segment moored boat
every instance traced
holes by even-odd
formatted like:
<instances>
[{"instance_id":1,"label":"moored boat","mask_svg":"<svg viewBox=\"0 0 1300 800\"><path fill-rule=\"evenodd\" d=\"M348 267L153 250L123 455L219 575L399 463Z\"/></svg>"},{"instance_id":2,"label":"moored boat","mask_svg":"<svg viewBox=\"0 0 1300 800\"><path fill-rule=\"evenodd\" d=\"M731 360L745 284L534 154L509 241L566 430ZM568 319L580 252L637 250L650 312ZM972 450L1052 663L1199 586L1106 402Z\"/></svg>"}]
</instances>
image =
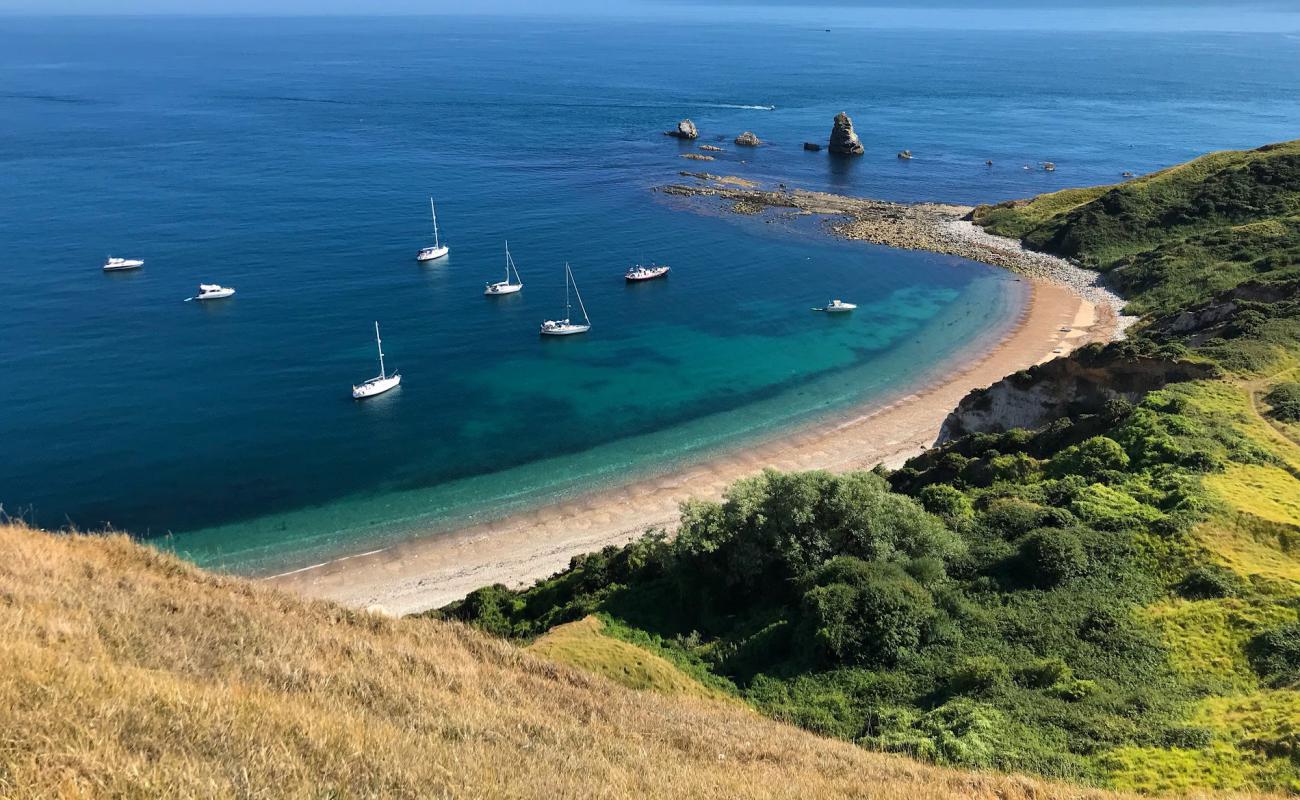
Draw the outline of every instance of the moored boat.
<instances>
[{"instance_id":1,"label":"moored boat","mask_svg":"<svg viewBox=\"0 0 1300 800\"><path fill-rule=\"evenodd\" d=\"M131 259L108 256L102 268L105 272L114 271L123 271L137 269L143 267L144 261L140 259Z\"/></svg>"},{"instance_id":2,"label":"moored boat","mask_svg":"<svg viewBox=\"0 0 1300 800\"><path fill-rule=\"evenodd\" d=\"M850 312L857 308L856 304L844 302L838 299L834 299L824 307L813 308L812 310L833 313L837 313Z\"/></svg>"},{"instance_id":3,"label":"moored boat","mask_svg":"<svg viewBox=\"0 0 1300 800\"><path fill-rule=\"evenodd\" d=\"M440 243L439 231L437 223L436 214L433 198L430 196L431 213L435 237L435 241L434 245L422 248L417 254L417 261L424 262L438 259L447 256L449 252L449 247Z\"/></svg>"},{"instance_id":4,"label":"moored boat","mask_svg":"<svg viewBox=\"0 0 1300 800\"><path fill-rule=\"evenodd\" d=\"M625 279L630 282L636 282L650 280L666 276L670 270L670 267L666 265L659 265L653 262L649 266L638 264L628 269L625 275Z\"/></svg>"},{"instance_id":5,"label":"moored boat","mask_svg":"<svg viewBox=\"0 0 1300 800\"><path fill-rule=\"evenodd\" d=\"M378 323L376 320L375 329L380 368L380 374L358 385L352 385L352 398L357 399L362 399L378 395L397 387L401 381L400 373L395 373L390 376L386 374Z\"/></svg>"},{"instance_id":6,"label":"moored boat","mask_svg":"<svg viewBox=\"0 0 1300 800\"><path fill-rule=\"evenodd\" d=\"M506 250L505 280L500 282L486 283L484 293L489 296L510 294L518 292L522 289L522 283L510 253L507 241ZM512 271L514 276L514 282L511 281Z\"/></svg>"},{"instance_id":7,"label":"moored boat","mask_svg":"<svg viewBox=\"0 0 1300 800\"><path fill-rule=\"evenodd\" d=\"M539 331L543 335L560 336L578 334L587 332L591 325L569 265L566 261L565 267L566 289L566 316L560 320L548 320L542 323ZM580 323L572 321L569 287L572 283L572 292L577 298L584 319Z\"/></svg>"},{"instance_id":8,"label":"moored boat","mask_svg":"<svg viewBox=\"0 0 1300 800\"><path fill-rule=\"evenodd\" d=\"M227 298L235 294L235 289L231 287L226 287L216 284L200 284L199 289L199 294L193 297L187 299L187 301L194 300L204 301Z\"/></svg>"}]
</instances>

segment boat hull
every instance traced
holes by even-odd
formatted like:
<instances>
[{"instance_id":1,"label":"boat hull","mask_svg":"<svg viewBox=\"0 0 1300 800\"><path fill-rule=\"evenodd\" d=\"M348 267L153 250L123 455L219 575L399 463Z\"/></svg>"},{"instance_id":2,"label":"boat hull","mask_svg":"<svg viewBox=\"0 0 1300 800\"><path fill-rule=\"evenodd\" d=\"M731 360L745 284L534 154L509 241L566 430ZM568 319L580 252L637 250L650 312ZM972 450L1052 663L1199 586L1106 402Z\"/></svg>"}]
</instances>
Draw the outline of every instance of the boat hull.
<instances>
[{"instance_id":1,"label":"boat hull","mask_svg":"<svg viewBox=\"0 0 1300 800\"><path fill-rule=\"evenodd\" d=\"M106 272L121 271L125 271L139 269L143 267L144 261L129 261L127 262L112 264L105 264L102 269Z\"/></svg>"},{"instance_id":2,"label":"boat hull","mask_svg":"<svg viewBox=\"0 0 1300 800\"><path fill-rule=\"evenodd\" d=\"M382 394L398 386L401 381L400 373L384 378L374 378L360 385L353 385L352 390L352 398L357 399L364 399Z\"/></svg>"},{"instance_id":3,"label":"boat hull","mask_svg":"<svg viewBox=\"0 0 1300 800\"><path fill-rule=\"evenodd\" d=\"M648 274L642 274L626 273L625 278L627 282L640 282L654 280L663 278L667 276L669 272L669 268L663 268L662 270L658 270Z\"/></svg>"},{"instance_id":4,"label":"boat hull","mask_svg":"<svg viewBox=\"0 0 1300 800\"><path fill-rule=\"evenodd\" d=\"M419 262L424 262L436 260L445 257L449 254L449 247L444 246L433 248L426 248L417 253L416 260Z\"/></svg>"},{"instance_id":5,"label":"boat hull","mask_svg":"<svg viewBox=\"0 0 1300 800\"><path fill-rule=\"evenodd\" d=\"M484 294L491 296L512 294L518 292L522 289L522 284L515 284L498 283L494 284L489 284L485 289Z\"/></svg>"},{"instance_id":6,"label":"boat hull","mask_svg":"<svg viewBox=\"0 0 1300 800\"><path fill-rule=\"evenodd\" d=\"M198 295L194 299L198 301L205 301L223 299L235 295L235 289L222 289L223 290Z\"/></svg>"},{"instance_id":7,"label":"boat hull","mask_svg":"<svg viewBox=\"0 0 1300 800\"><path fill-rule=\"evenodd\" d=\"M586 333L590 328L590 324L573 324L565 322L559 323L545 323L541 326L540 331L541 335L552 336L565 336Z\"/></svg>"}]
</instances>

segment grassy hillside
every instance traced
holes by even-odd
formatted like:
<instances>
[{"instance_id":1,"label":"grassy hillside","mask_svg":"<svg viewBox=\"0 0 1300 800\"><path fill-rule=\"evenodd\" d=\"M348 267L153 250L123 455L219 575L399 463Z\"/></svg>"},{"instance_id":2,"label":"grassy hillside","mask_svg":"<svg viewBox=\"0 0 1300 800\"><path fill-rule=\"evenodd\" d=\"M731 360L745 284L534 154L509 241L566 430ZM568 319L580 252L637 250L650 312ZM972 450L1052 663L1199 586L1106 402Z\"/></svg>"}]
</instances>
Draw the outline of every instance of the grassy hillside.
<instances>
[{"instance_id":1,"label":"grassy hillside","mask_svg":"<svg viewBox=\"0 0 1300 800\"><path fill-rule=\"evenodd\" d=\"M1201 368L1166 371L1189 377L1145 394L1107 394L1105 381L1040 430L971 434L922 454L894 473L766 475L733 485L722 503L687 503L676 539L654 534L628 546L574 559L570 569L521 593L488 586L442 613L524 641L597 612L612 635L647 646L703 681L732 693L772 717L879 751L901 752L942 764L1027 771L1086 783L1154 792L1198 788L1266 788L1300 793L1300 446L1295 436L1300 410L1300 141L1247 152L1217 154L1118 186L1073 190L975 211L979 224L1108 273L1143 319L1130 341L1071 356L1092 373L1119 366L1198 362ZM1052 380L1049 369L1016 376L1015 385Z\"/></svg>"},{"instance_id":2,"label":"grassy hillside","mask_svg":"<svg viewBox=\"0 0 1300 800\"><path fill-rule=\"evenodd\" d=\"M572 668L554 664L463 626L424 619L396 620L300 600L242 580L214 576L120 537L65 536L0 525L0 796L8 798L101 797L386 797L465 797L554 798L578 797L1021 798L1082 797L1078 792L1027 779L958 773L879 755L773 723L737 705L683 695L633 691Z\"/></svg>"}]
</instances>

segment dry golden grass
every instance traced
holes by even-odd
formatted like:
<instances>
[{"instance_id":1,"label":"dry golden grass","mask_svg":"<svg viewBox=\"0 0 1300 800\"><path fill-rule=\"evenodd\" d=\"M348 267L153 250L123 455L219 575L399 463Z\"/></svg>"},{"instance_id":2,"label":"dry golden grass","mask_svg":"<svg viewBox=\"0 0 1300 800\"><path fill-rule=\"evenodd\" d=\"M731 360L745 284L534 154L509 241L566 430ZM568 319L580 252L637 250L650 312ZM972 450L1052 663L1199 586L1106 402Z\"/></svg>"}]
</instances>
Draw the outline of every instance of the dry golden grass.
<instances>
[{"instance_id":1,"label":"dry golden grass","mask_svg":"<svg viewBox=\"0 0 1300 800\"><path fill-rule=\"evenodd\" d=\"M211 575L121 537L60 536L4 526L0 530L0 797L405 797L530 798L713 797L1101 798L1110 795L1023 778L949 771L815 737L724 702L632 690L539 658L461 626L422 619L395 620L295 598L247 581Z\"/></svg>"}]
</instances>

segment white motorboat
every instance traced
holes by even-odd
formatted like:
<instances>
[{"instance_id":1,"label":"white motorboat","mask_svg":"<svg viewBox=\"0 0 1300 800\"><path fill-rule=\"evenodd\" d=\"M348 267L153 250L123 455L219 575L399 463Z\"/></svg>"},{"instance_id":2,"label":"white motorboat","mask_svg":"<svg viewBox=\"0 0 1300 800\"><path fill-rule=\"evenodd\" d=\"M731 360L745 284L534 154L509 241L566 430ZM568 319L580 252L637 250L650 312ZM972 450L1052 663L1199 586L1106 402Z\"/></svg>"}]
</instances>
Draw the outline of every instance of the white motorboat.
<instances>
[{"instance_id":1,"label":"white motorboat","mask_svg":"<svg viewBox=\"0 0 1300 800\"><path fill-rule=\"evenodd\" d=\"M375 321L375 329L380 368L380 374L360 384L352 386L352 398L357 399L362 399L378 395L397 387L401 381L401 375L395 372L392 376L386 375L378 322Z\"/></svg>"},{"instance_id":2,"label":"white motorboat","mask_svg":"<svg viewBox=\"0 0 1300 800\"><path fill-rule=\"evenodd\" d=\"M432 198L430 196L431 212L435 237L435 241L434 245L422 248L417 254L417 261L422 262L434 260L447 256L449 252L449 247L441 245L436 217L436 209Z\"/></svg>"},{"instance_id":3,"label":"white motorboat","mask_svg":"<svg viewBox=\"0 0 1300 800\"><path fill-rule=\"evenodd\" d=\"M121 271L137 269L143 267L144 261L140 259L132 259L113 257L109 256L103 266L103 271Z\"/></svg>"},{"instance_id":4,"label":"white motorboat","mask_svg":"<svg viewBox=\"0 0 1300 800\"><path fill-rule=\"evenodd\" d=\"M548 320L542 323L540 330L541 335L552 335L557 336L578 334L587 332L591 327L590 322L568 263L566 262L565 267L566 287L566 316L560 320ZM583 315L582 323L572 321L569 287L572 283L572 292L576 296Z\"/></svg>"},{"instance_id":5,"label":"white motorboat","mask_svg":"<svg viewBox=\"0 0 1300 800\"><path fill-rule=\"evenodd\" d=\"M199 289L199 294L193 297L185 299L188 301L195 300L206 301L227 298L235 294L235 289L230 287L225 287L215 284L200 284Z\"/></svg>"},{"instance_id":6,"label":"white motorboat","mask_svg":"<svg viewBox=\"0 0 1300 800\"><path fill-rule=\"evenodd\" d=\"M506 242L506 252L505 280L501 282L487 283L484 291L484 295L504 295L519 292L522 288L522 283ZM514 276L514 282L511 281L512 272Z\"/></svg>"},{"instance_id":7,"label":"white motorboat","mask_svg":"<svg viewBox=\"0 0 1300 800\"><path fill-rule=\"evenodd\" d=\"M813 308L814 311L822 311L832 313L850 312L857 308L856 304L844 302L838 299L834 299L824 307L817 308Z\"/></svg>"},{"instance_id":8,"label":"white motorboat","mask_svg":"<svg viewBox=\"0 0 1300 800\"><path fill-rule=\"evenodd\" d=\"M625 274L625 279L630 282L636 282L650 280L666 276L670 270L670 267L666 265L659 265L653 262L648 266L638 264L631 268L629 268Z\"/></svg>"}]
</instances>

